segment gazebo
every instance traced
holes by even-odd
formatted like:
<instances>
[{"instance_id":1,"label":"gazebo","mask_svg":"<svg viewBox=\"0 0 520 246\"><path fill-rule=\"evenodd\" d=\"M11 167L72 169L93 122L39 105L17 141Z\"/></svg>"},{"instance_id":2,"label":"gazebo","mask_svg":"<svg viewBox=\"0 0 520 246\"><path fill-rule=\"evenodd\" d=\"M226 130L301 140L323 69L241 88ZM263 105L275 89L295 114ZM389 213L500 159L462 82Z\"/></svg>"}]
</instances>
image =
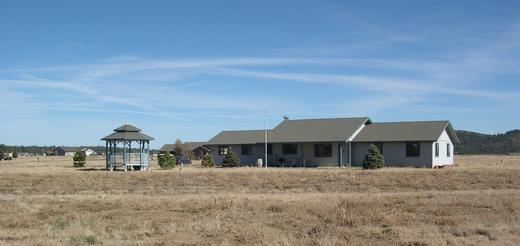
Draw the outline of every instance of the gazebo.
<instances>
[{"instance_id":1,"label":"gazebo","mask_svg":"<svg viewBox=\"0 0 520 246\"><path fill-rule=\"evenodd\" d=\"M141 129L128 124L127 124L115 129L113 133L101 139L102 140L106 141L106 169L111 171L116 169L118 167L122 167L126 171L133 167L134 170L149 170L149 144L150 140L154 140L154 138L142 133L141 134ZM134 148L132 148L132 143L135 142Z\"/></svg>"}]
</instances>

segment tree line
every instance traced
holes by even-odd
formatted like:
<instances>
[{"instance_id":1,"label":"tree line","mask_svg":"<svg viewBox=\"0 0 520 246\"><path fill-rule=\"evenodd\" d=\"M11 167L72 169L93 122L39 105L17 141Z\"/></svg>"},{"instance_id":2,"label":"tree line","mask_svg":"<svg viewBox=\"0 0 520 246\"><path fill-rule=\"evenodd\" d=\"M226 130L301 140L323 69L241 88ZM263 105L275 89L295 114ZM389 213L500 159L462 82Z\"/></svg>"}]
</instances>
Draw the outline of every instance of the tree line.
<instances>
[{"instance_id":1,"label":"tree line","mask_svg":"<svg viewBox=\"0 0 520 246\"><path fill-rule=\"evenodd\" d=\"M43 146L33 145L29 146L19 145L10 145L0 144L0 152L3 153L12 152L23 153L27 153L31 155L42 155L44 154L53 152L57 146L53 145L49 146ZM88 148L93 150L94 151L99 154L105 152L105 146L78 146L81 148ZM117 151L118 151L122 152L122 148L118 146ZM157 153L158 151L151 150L152 153Z\"/></svg>"},{"instance_id":2,"label":"tree line","mask_svg":"<svg viewBox=\"0 0 520 246\"><path fill-rule=\"evenodd\" d=\"M457 130L456 132L461 143L454 146L456 154L501 154L520 153L520 128L515 130L507 131L506 133L494 134L483 134L474 132Z\"/></svg>"}]
</instances>

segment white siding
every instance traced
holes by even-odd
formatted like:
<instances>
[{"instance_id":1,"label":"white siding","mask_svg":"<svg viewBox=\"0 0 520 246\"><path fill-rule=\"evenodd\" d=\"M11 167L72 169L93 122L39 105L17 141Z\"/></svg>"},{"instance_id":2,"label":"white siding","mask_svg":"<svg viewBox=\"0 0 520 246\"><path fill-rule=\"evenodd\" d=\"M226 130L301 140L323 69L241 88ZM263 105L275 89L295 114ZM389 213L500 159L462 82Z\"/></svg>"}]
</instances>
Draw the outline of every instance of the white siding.
<instances>
[{"instance_id":1,"label":"white siding","mask_svg":"<svg viewBox=\"0 0 520 246\"><path fill-rule=\"evenodd\" d=\"M90 149L88 149L84 151L86 155L86 156L90 156L91 155L96 154L96 152Z\"/></svg>"},{"instance_id":2,"label":"white siding","mask_svg":"<svg viewBox=\"0 0 520 246\"><path fill-rule=\"evenodd\" d=\"M439 155L437 158L435 155L435 141L432 145L432 150L433 166L437 166L452 165L454 164L453 158L453 154L454 148L450 138L446 131L445 129L437 141L438 144L439 142ZM450 152L450 156L448 158L447 154L448 150L447 151L447 147L449 143Z\"/></svg>"},{"instance_id":3,"label":"white siding","mask_svg":"<svg viewBox=\"0 0 520 246\"><path fill-rule=\"evenodd\" d=\"M412 167L423 167L432 168L432 142L420 142L421 148L419 157L406 157L406 142L383 142L383 154L385 161L385 166ZM367 152L370 143L360 142L352 143L352 165L357 166L362 166L363 161Z\"/></svg>"},{"instance_id":4,"label":"white siding","mask_svg":"<svg viewBox=\"0 0 520 246\"><path fill-rule=\"evenodd\" d=\"M65 152L65 154L63 155L68 156L74 156L75 154L75 152Z\"/></svg>"}]
</instances>

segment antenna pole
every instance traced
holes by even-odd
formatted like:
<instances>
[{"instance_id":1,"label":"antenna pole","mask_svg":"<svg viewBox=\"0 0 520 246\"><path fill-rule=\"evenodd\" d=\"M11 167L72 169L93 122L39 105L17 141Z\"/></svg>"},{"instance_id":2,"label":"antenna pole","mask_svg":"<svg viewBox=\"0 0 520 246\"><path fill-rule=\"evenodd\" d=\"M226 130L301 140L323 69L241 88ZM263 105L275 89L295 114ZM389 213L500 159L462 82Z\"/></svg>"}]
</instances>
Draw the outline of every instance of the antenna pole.
<instances>
[{"instance_id":1,"label":"antenna pole","mask_svg":"<svg viewBox=\"0 0 520 246\"><path fill-rule=\"evenodd\" d=\"M264 135L265 139L264 144L265 144L264 148L265 152L265 167L267 171L268 155L268 149L267 151L268 146L267 139L268 141L267 126L267 104L266 101L264 105L265 111L265 128Z\"/></svg>"}]
</instances>

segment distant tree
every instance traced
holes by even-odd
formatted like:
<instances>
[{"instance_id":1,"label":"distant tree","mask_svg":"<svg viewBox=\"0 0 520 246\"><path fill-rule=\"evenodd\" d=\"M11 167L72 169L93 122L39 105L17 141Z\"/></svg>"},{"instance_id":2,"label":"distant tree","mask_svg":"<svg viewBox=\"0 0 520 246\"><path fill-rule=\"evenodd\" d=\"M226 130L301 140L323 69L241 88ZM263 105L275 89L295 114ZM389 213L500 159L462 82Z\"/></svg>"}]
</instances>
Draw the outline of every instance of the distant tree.
<instances>
[{"instance_id":1,"label":"distant tree","mask_svg":"<svg viewBox=\"0 0 520 246\"><path fill-rule=\"evenodd\" d=\"M230 146L228 149L228 151L223 161L222 167L235 167L239 166L240 162L240 161L236 155L234 153L231 148Z\"/></svg>"},{"instance_id":2,"label":"distant tree","mask_svg":"<svg viewBox=\"0 0 520 246\"><path fill-rule=\"evenodd\" d=\"M86 156L85 152L81 151L79 151L75 153L73 157L73 166L76 167L84 167L86 163Z\"/></svg>"},{"instance_id":3,"label":"distant tree","mask_svg":"<svg viewBox=\"0 0 520 246\"><path fill-rule=\"evenodd\" d=\"M174 152L177 156L187 156L189 151L187 148L188 147L184 144L182 140L178 139L177 139L175 143L175 147Z\"/></svg>"},{"instance_id":4,"label":"distant tree","mask_svg":"<svg viewBox=\"0 0 520 246\"><path fill-rule=\"evenodd\" d=\"M14 158L18 158L18 154L15 150L15 152L13 152L12 157Z\"/></svg>"},{"instance_id":5,"label":"distant tree","mask_svg":"<svg viewBox=\"0 0 520 246\"><path fill-rule=\"evenodd\" d=\"M208 168L214 167L214 160L212 156L213 155L206 155L202 158L201 165L204 167L210 167Z\"/></svg>"},{"instance_id":6,"label":"distant tree","mask_svg":"<svg viewBox=\"0 0 520 246\"><path fill-rule=\"evenodd\" d=\"M3 152L0 150L0 161L3 160L5 156Z\"/></svg>"},{"instance_id":7,"label":"distant tree","mask_svg":"<svg viewBox=\"0 0 520 246\"><path fill-rule=\"evenodd\" d=\"M363 169L375 169L382 168L384 165L384 158L382 154L380 153L378 148L374 144L370 144L368 151L368 152L365 157L363 164Z\"/></svg>"},{"instance_id":8,"label":"distant tree","mask_svg":"<svg viewBox=\"0 0 520 246\"><path fill-rule=\"evenodd\" d=\"M158 159L158 163L161 168L164 169L171 169L175 167L176 165L176 160L175 156L168 153L164 154L159 155Z\"/></svg>"}]
</instances>

